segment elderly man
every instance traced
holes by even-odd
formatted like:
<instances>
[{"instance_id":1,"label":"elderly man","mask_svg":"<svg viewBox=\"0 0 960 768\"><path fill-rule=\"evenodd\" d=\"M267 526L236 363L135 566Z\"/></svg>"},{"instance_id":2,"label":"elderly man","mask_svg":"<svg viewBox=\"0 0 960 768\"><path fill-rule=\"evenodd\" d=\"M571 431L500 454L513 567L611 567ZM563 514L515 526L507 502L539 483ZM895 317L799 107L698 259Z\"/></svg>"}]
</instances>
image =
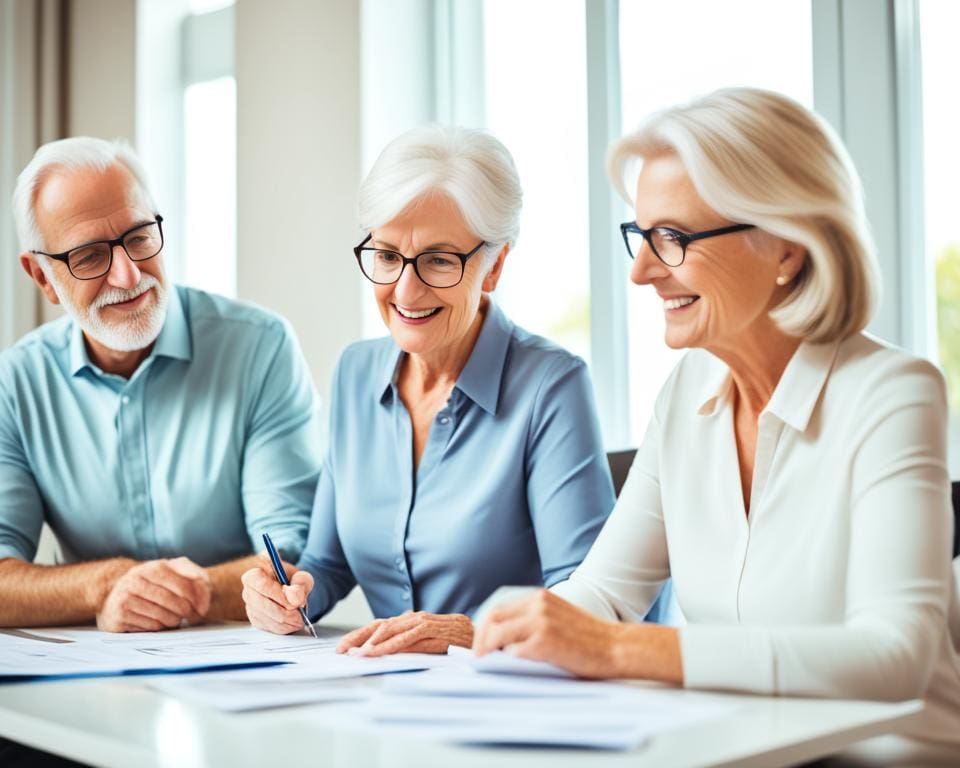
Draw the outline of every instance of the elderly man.
<instances>
[{"instance_id":1,"label":"elderly man","mask_svg":"<svg viewBox=\"0 0 960 768\"><path fill-rule=\"evenodd\" d=\"M116 631L158 630L216 618L244 618L239 574L250 568L263 532L268 531L286 559L296 560L304 543L320 465L315 394L302 355L289 327L273 314L197 290L169 285L163 267L163 225L137 159L127 145L76 137L43 145L19 178L13 201L24 269L50 302L64 306L67 316L39 328L0 355L0 626L52 625L95 621L101 629ZM66 565L32 565L43 521L56 533Z\"/></svg>"}]
</instances>

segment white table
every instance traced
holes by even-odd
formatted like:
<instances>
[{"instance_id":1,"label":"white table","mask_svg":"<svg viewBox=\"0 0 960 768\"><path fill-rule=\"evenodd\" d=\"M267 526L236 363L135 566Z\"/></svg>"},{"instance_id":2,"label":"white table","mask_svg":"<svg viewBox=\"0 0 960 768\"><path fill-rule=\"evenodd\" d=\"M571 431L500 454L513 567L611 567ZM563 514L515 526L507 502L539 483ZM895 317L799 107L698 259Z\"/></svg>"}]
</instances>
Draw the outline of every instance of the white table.
<instances>
[{"instance_id":1,"label":"white table","mask_svg":"<svg viewBox=\"0 0 960 768\"><path fill-rule=\"evenodd\" d=\"M389 735L340 729L326 724L322 708L337 704L320 704L240 714L226 714L198 707L153 691L136 678L107 678L0 686L0 736L96 766L178 768L269 766L324 766L400 768L516 766L525 768L579 766L767 766L786 765L822 757L866 737L899 731L922 710L922 702L884 703L735 696L742 706L731 716L661 734L632 753L534 748L521 749L450 746ZM679 689L669 695L685 696Z\"/></svg>"}]
</instances>

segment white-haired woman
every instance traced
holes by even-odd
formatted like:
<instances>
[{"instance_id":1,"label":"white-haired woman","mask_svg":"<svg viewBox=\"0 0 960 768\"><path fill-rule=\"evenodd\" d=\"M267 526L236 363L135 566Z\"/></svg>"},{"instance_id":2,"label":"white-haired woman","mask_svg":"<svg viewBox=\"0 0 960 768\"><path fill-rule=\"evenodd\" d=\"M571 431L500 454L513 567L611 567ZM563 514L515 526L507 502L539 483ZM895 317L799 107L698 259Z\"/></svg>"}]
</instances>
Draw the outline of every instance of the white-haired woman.
<instances>
[{"instance_id":1,"label":"white-haired woman","mask_svg":"<svg viewBox=\"0 0 960 768\"><path fill-rule=\"evenodd\" d=\"M839 140L822 120L786 97L754 89L729 89L656 115L611 150L610 172L623 195L627 161L642 161L635 191L636 219L622 226L636 284L653 287L664 302L667 345L691 349L666 382L618 504L583 564L562 585L495 608L477 632L474 648L480 653L507 646L522 656L554 662L587 677L640 677L685 685L772 694L894 700L923 697L928 707L907 738L869 745L887 760L909 754L960 757L960 612L951 571L952 520L945 460L946 403L943 378L932 365L863 334L876 300L877 279L856 172ZM626 623L642 616L668 574L688 626L679 629Z\"/></svg>"},{"instance_id":2,"label":"white-haired woman","mask_svg":"<svg viewBox=\"0 0 960 768\"><path fill-rule=\"evenodd\" d=\"M282 634L303 628L297 608L305 605L311 618L322 616L358 582L378 620L345 637L339 650L372 655L406 651L445 652L450 644L469 646L474 635L470 614L493 590L504 584L551 585L568 577L590 547L615 501L585 365L579 358L515 326L490 299L518 233L521 189L511 155L499 141L479 131L430 126L407 132L387 146L360 187L360 225L368 234L354 251L361 270L370 282L390 338L355 343L344 352L333 378L329 446L317 493L308 541L290 587L281 589L270 571L253 569L244 575L244 597L252 624Z\"/></svg>"}]
</instances>

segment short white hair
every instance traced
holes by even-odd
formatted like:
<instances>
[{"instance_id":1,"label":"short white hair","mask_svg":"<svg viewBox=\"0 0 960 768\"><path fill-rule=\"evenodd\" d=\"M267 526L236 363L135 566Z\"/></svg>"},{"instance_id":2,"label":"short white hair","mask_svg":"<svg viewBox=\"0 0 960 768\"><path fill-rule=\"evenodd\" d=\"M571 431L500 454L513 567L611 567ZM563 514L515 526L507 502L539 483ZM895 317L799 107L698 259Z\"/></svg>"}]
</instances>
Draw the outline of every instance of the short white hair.
<instances>
[{"instance_id":1,"label":"short white hair","mask_svg":"<svg viewBox=\"0 0 960 768\"><path fill-rule=\"evenodd\" d=\"M716 91L690 103L657 113L611 148L607 168L615 186L628 203L633 201L625 186L628 162L667 152L677 153L702 199L721 216L736 222L754 224L763 231L802 245L808 254L803 267L791 284L793 290L770 314L784 332L816 343L835 341L862 330L870 320L880 297L879 271L866 217L860 178L841 140L824 120L796 102L780 94L755 88L732 88Z\"/></svg>"},{"instance_id":2,"label":"short white hair","mask_svg":"<svg viewBox=\"0 0 960 768\"><path fill-rule=\"evenodd\" d=\"M472 232L491 246L514 245L518 235L522 195L519 179L512 156L501 142L487 133L467 128L430 124L410 130L390 142L378 157L359 189L358 217L361 228L369 232L391 221L411 205L431 194L444 194L455 204Z\"/></svg>"},{"instance_id":3,"label":"short white hair","mask_svg":"<svg viewBox=\"0 0 960 768\"><path fill-rule=\"evenodd\" d=\"M50 142L41 146L18 177L12 200L15 223L22 252L33 250L46 250L46 245L37 225L34 207L39 189L46 178L56 169L77 170L91 168L103 171L114 165L123 166L133 175L148 203L157 214L156 204L150 190L145 171L133 149L123 140L108 141L103 139L90 137L73 137Z\"/></svg>"}]
</instances>

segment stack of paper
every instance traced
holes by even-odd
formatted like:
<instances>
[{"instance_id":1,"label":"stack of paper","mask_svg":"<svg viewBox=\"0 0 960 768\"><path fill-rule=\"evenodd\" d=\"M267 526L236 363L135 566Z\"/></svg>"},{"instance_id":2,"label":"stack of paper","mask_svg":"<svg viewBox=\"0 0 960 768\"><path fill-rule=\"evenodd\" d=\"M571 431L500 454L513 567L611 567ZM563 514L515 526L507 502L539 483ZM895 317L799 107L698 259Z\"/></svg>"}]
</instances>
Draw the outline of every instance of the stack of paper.
<instances>
[{"instance_id":1,"label":"stack of paper","mask_svg":"<svg viewBox=\"0 0 960 768\"><path fill-rule=\"evenodd\" d=\"M316 679L346 678L386 672L430 668L430 658L410 655L373 659L350 657L334 653L340 633L318 639L303 635L279 636L248 627L197 627L169 632L114 634L88 629L38 630L0 630L0 682L21 682L39 679L139 674L164 674L189 671L269 668L292 665Z\"/></svg>"},{"instance_id":2,"label":"stack of paper","mask_svg":"<svg viewBox=\"0 0 960 768\"><path fill-rule=\"evenodd\" d=\"M327 650L309 654L305 652L297 656L296 663L280 667L153 678L146 682L151 687L170 695L223 711L243 711L321 702L363 700L375 694L377 689L363 683L357 684L359 678L442 667L451 663L447 656L420 654L398 654L376 658L353 657L335 653L332 644Z\"/></svg>"},{"instance_id":3,"label":"stack of paper","mask_svg":"<svg viewBox=\"0 0 960 768\"><path fill-rule=\"evenodd\" d=\"M93 631L70 631L0 630L0 682L24 682L33 680L116 675L169 673L206 669L210 670L270 666L289 663L287 659L275 654L270 656L231 643L225 647L202 650L196 647L198 635L192 635L194 643L169 641L178 636L172 633L146 633L142 635L116 635Z\"/></svg>"},{"instance_id":4,"label":"stack of paper","mask_svg":"<svg viewBox=\"0 0 960 768\"><path fill-rule=\"evenodd\" d=\"M346 713L332 715L340 724L351 720L354 726L391 730L408 736L459 743L556 745L624 750L634 748L658 732L727 714L734 706L709 694L700 695L666 689L644 688L626 684L596 682L548 675L541 664L533 677L518 673L524 664L497 657L485 665L511 669L509 674L488 674L469 667L447 668L418 674L384 678L380 693Z\"/></svg>"},{"instance_id":5,"label":"stack of paper","mask_svg":"<svg viewBox=\"0 0 960 768\"><path fill-rule=\"evenodd\" d=\"M318 639L302 635L278 636L244 626L191 628L172 632L117 635L93 630L0 630L0 682L92 675L141 674L228 669L217 673L153 678L148 683L161 691L223 710L234 711L326 701L347 702L347 706L321 710L327 718L359 729L395 730L407 736L463 743L543 744L616 749L631 749L660 731L727 714L733 707L729 702L710 695L620 684L578 680L553 665L517 659L500 651L478 659L465 649L452 649L449 655L401 654L378 658L353 657L335 653L339 630ZM379 688L356 679L412 670L431 670L384 678Z\"/></svg>"}]
</instances>

